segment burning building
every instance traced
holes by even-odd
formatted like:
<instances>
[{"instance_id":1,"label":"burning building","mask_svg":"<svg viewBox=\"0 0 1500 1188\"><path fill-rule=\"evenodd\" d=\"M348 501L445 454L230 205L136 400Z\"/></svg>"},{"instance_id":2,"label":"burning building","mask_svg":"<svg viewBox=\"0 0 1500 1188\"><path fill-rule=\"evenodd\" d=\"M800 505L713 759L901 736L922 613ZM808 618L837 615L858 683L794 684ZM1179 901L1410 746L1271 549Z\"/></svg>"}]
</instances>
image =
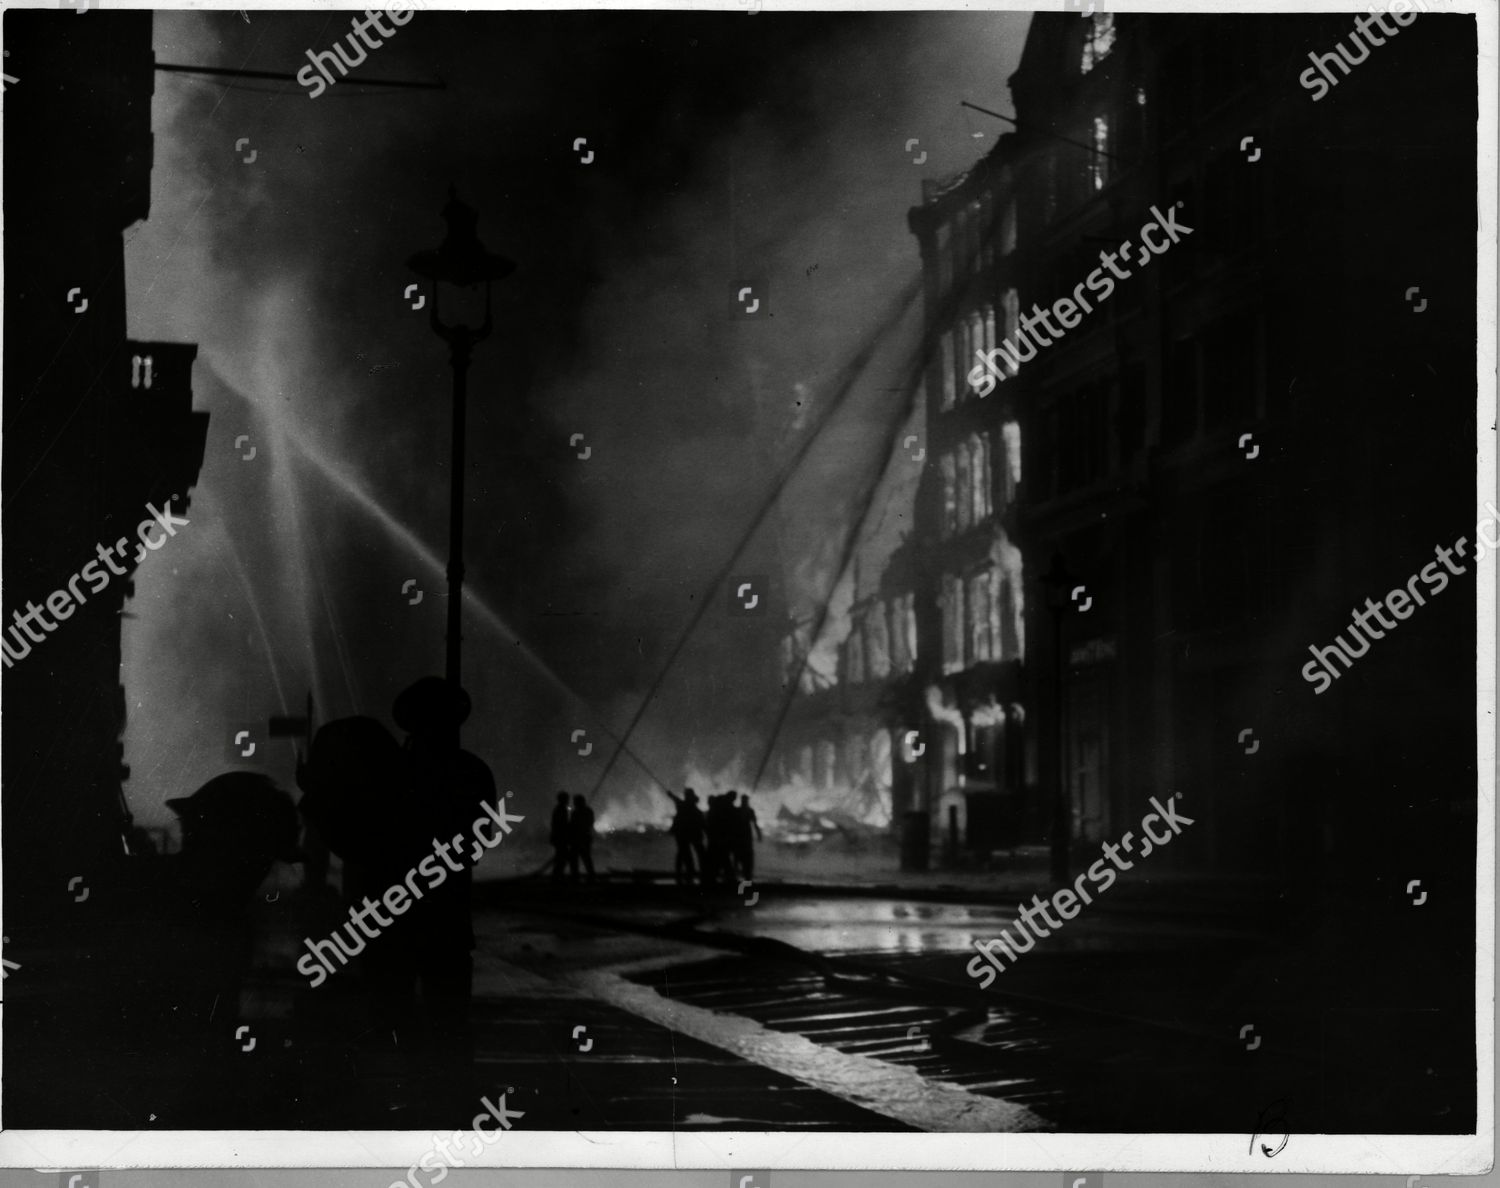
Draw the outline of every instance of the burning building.
<instances>
[{"instance_id":1,"label":"burning building","mask_svg":"<svg viewBox=\"0 0 1500 1188\"><path fill-rule=\"evenodd\" d=\"M1468 734L1453 698L1472 685L1472 605L1424 621L1432 671L1412 680L1393 670L1318 702L1298 675L1323 624L1345 619L1345 602L1391 585L1472 520L1472 321L1444 328L1415 316L1406 274L1466 305L1473 290L1472 245L1443 230L1391 235L1383 210L1429 211L1439 193L1465 194L1473 183L1471 150L1442 131L1474 120L1467 82L1438 65L1474 37L1472 21L1439 17L1360 77L1361 100L1313 107L1295 72L1341 25L1336 19L1036 13L1012 87L1017 125L967 176L930 186L909 221L922 246L933 348L926 383L929 463L917 509L915 606L925 749L912 807L972 851L1057 836L1080 842L1118 836L1157 793L1181 793L1201 822L1172 860L1187 867L1266 872L1311 868L1332 845L1333 812L1375 799L1387 820L1467 811L1475 791L1466 742L1428 772L1411 746L1377 759L1373 739ZM1404 415L1414 391L1452 390L1452 426ZM1422 166L1392 178L1378 147L1393 141L1423 147ZM1305 172L1338 179L1314 204L1296 179L1328 151L1338 164ZM1031 319L1051 308L1064 326L1043 339ZM1385 833L1359 808L1350 834ZM1084 287L1110 259L1116 283Z\"/></svg>"},{"instance_id":2,"label":"burning building","mask_svg":"<svg viewBox=\"0 0 1500 1188\"><path fill-rule=\"evenodd\" d=\"M1441 780L1423 773L1415 744L1375 761L1369 739L1454 734L1454 692L1472 684L1472 615L1425 620L1426 641L1400 644L1432 662L1415 681L1388 672L1312 704L1307 647L1346 619L1345 601L1391 585L1471 519L1472 321L1450 328L1418 317L1410 285L1381 280L1395 266L1463 306L1473 291L1472 247L1447 230L1392 236L1381 210L1423 211L1472 185L1472 155L1441 130L1474 120L1466 83L1437 65L1473 40L1473 21L1429 16L1426 36L1360 69L1361 100L1317 105L1294 83L1309 51L1337 38L1339 19L1036 13L1012 87L1017 126L966 174L928 183L908 222L921 247L928 332L918 384L927 437L913 531L855 593L836 675L806 680L787 752L811 781L852 788L867 765L886 780L908 867L943 861L984 864L994 852L1053 842L1055 851L1120 835L1157 794L1178 793L1202 815L1171 861L1185 868L1265 873L1315 869L1317 857L1380 831L1362 810L1344 831L1331 816L1379 788L1389 815L1467 813L1475 791L1466 746L1446 748ZM1296 181L1323 152L1338 153L1337 181L1311 205ZM1452 389L1453 425L1406 415L1414 392ZM1422 166L1394 179L1378 160L1391 136L1423 148ZM1432 789L1413 800L1401 781ZM1421 78L1421 103L1404 91Z\"/></svg>"}]
</instances>

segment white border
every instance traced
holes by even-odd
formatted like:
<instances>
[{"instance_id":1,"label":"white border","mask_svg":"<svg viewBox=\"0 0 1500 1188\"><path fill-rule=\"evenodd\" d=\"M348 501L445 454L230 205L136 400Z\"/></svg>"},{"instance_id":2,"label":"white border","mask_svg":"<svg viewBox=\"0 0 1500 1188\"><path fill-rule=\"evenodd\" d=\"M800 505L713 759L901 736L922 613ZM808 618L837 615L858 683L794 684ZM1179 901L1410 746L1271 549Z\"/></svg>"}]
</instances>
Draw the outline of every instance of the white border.
<instances>
[{"instance_id":1,"label":"white border","mask_svg":"<svg viewBox=\"0 0 1500 1188\"><path fill-rule=\"evenodd\" d=\"M1248 1134L957 1134L514 1131L469 1167L858 1169L1175 1171L1280 1173L1479 1174L1493 1165L1495 1062L1494 1058L1496 566L1477 566L1477 745L1479 818L1476 860L1476 980L1477 1134L1468 1136L1295 1134L1273 1161L1249 1152ZM423 1132L151 1131L0 1131L0 1166L43 1168L250 1167L358 1167L395 1169L393 1180L430 1148L430 1135ZM1478 340L1476 371L1479 395L1476 508L1496 497L1496 414L1496 233L1497 46L1500 42L1500 3L1450 0L1449 12L1478 14ZM866 0L855 4L812 0L410 0L411 6L432 10L562 9L683 10L759 13L839 9L1055 11L1062 0ZM1370 5L1338 0L1094 0L1110 10L1154 12L1364 12ZM150 8L284 11L286 0L162 0ZM354 10L370 7L370 0L321 0L320 7ZM5 4L1 8L57 8L56 0ZM146 6L102 0L107 8Z\"/></svg>"}]
</instances>

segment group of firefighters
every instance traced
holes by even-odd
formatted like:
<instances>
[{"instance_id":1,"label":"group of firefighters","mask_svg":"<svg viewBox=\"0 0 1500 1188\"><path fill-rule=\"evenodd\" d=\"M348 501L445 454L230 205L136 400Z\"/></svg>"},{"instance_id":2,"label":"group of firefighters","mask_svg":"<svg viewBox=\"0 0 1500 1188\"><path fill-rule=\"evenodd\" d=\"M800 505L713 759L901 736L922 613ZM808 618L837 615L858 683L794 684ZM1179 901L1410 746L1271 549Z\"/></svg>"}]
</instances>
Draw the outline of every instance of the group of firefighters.
<instances>
[{"instance_id":1,"label":"group of firefighters","mask_svg":"<svg viewBox=\"0 0 1500 1188\"><path fill-rule=\"evenodd\" d=\"M748 794L741 795L733 790L708 797L707 811L699 807L698 794L687 787L681 797L665 792L677 807L669 830L676 842L675 879L679 885L701 881L704 886L754 878L755 842L764 838ZM553 878L562 879L566 873L576 882L581 864L591 883L595 878L592 856L595 816L581 795L570 798L565 791L559 791L551 820L550 840L555 852L552 864Z\"/></svg>"},{"instance_id":2,"label":"group of firefighters","mask_svg":"<svg viewBox=\"0 0 1500 1188\"><path fill-rule=\"evenodd\" d=\"M677 807L670 831L676 842L675 877L678 884L691 884L697 877L705 887L723 881L733 884L737 879L752 880L754 872L754 846L763 836L748 794L740 795L733 790L708 797L707 812L699 808L697 792L687 787L681 797L666 793Z\"/></svg>"}]
</instances>

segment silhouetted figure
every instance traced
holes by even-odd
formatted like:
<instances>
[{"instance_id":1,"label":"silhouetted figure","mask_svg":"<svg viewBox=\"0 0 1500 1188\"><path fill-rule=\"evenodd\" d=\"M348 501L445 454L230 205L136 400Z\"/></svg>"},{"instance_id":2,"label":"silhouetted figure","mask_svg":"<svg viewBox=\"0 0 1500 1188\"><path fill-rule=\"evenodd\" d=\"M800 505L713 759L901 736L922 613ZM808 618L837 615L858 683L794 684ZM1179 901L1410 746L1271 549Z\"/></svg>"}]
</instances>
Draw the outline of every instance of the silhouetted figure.
<instances>
[{"instance_id":1,"label":"silhouetted figure","mask_svg":"<svg viewBox=\"0 0 1500 1188\"><path fill-rule=\"evenodd\" d=\"M186 1129L242 1126L253 1113L251 1074L261 1071L245 1061L238 1038L240 998L252 956L252 933L246 909L275 861L300 862L299 823L291 798L264 775L236 771L213 778L189 797L166 801L182 822L181 852L142 860L137 924L121 934L122 958L111 965L119 977L116 992L126 1035L146 1061L137 1078L142 1128L154 1112L154 1125Z\"/></svg>"},{"instance_id":2,"label":"silhouetted figure","mask_svg":"<svg viewBox=\"0 0 1500 1188\"><path fill-rule=\"evenodd\" d=\"M406 774L403 750L385 726L369 717L352 717L327 723L316 732L307 761L298 765L297 782L304 794L298 809L329 850L343 859L343 900L356 910L367 896L377 902L430 850L423 813ZM363 987L368 993L372 1017L355 1025L378 1048L415 1050L417 970L413 921L402 916L372 940L337 917L324 933L351 962L358 957Z\"/></svg>"},{"instance_id":3,"label":"silhouetted figure","mask_svg":"<svg viewBox=\"0 0 1500 1188\"><path fill-rule=\"evenodd\" d=\"M743 795L735 809L735 855L741 879L753 879L755 860L755 843L764 839L748 793Z\"/></svg>"},{"instance_id":4,"label":"silhouetted figure","mask_svg":"<svg viewBox=\"0 0 1500 1188\"><path fill-rule=\"evenodd\" d=\"M711 885L722 880L733 882L733 838L735 821L733 792L710 796L705 822L706 846L705 864L703 880L704 885Z\"/></svg>"},{"instance_id":5,"label":"silhouetted figure","mask_svg":"<svg viewBox=\"0 0 1500 1188\"><path fill-rule=\"evenodd\" d=\"M578 878L580 861L586 870L588 882L593 883L596 877L592 857L595 823L595 815L582 794L574 795L572 814L569 823L570 851L570 877L576 882Z\"/></svg>"},{"instance_id":6,"label":"silhouetted figure","mask_svg":"<svg viewBox=\"0 0 1500 1188\"><path fill-rule=\"evenodd\" d=\"M557 795L557 802L552 813L550 829L550 844L554 847L553 876L554 881L561 881L570 863L570 854L571 848L570 829L569 797L566 792L560 790Z\"/></svg>"},{"instance_id":7,"label":"silhouetted figure","mask_svg":"<svg viewBox=\"0 0 1500 1188\"><path fill-rule=\"evenodd\" d=\"M484 805L499 805L493 774L480 758L458 748L458 727L470 715L471 701L461 688L439 677L420 679L397 696L392 713L398 726L409 733L405 748L407 776L426 827L415 836L428 846L428 856L437 853L450 873L439 885L431 885L409 912L424 1017L432 1045L431 1079L425 1100L444 1116L468 1117L479 1092L474 1082L472 1037L469 1022L475 940L472 924L471 901L473 827L484 815Z\"/></svg>"},{"instance_id":8,"label":"silhouetted figure","mask_svg":"<svg viewBox=\"0 0 1500 1188\"><path fill-rule=\"evenodd\" d=\"M680 798L667 791L665 793L674 803L676 810L670 829L676 843L676 853L674 867L674 877L678 884L693 882L702 864L703 852L704 816L698 805L698 796L691 787L684 789L684 795Z\"/></svg>"}]
</instances>

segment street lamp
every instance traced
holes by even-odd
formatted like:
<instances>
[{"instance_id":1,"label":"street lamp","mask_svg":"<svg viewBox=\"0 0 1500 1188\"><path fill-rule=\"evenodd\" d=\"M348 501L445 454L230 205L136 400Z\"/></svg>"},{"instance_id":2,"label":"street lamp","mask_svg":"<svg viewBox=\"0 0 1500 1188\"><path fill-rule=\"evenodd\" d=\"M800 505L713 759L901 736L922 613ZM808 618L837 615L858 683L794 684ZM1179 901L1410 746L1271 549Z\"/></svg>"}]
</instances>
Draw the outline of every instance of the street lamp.
<instances>
[{"instance_id":1,"label":"street lamp","mask_svg":"<svg viewBox=\"0 0 1500 1188\"><path fill-rule=\"evenodd\" d=\"M442 214L447 226L446 236L437 249L418 252L407 261L410 268L429 282L430 324L434 332L450 345L450 361L453 371L453 402L449 555L447 569L448 598L445 678L456 686L460 684L461 662L461 603L464 574L463 553L463 522L466 378L474 346L488 337L492 330L491 283L512 274L516 263L487 251L477 237L477 211L460 201L452 185ZM484 283L485 305L483 322L477 327L442 322L440 315L440 288L469 289Z\"/></svg>"},{"instance_id":2,"label":"street lamp","mask_svg":"<svg viewBox=\"0 0 1500 1188\"><path fill-rule=\"evenodd\" d=\"M1053 554L1050 569L1042 577L1053 626L1054 688L1053 718L1055 735L1056 777L1052 809L1051 852L1051 874L1054 884L1064 884L1068 881L1070 863L1071 817L1064 722L1066 661L1063 652L1063 619L1071 608L1076 579L1067 569L1060 551Z\"/></svg>"}]
</instances>

